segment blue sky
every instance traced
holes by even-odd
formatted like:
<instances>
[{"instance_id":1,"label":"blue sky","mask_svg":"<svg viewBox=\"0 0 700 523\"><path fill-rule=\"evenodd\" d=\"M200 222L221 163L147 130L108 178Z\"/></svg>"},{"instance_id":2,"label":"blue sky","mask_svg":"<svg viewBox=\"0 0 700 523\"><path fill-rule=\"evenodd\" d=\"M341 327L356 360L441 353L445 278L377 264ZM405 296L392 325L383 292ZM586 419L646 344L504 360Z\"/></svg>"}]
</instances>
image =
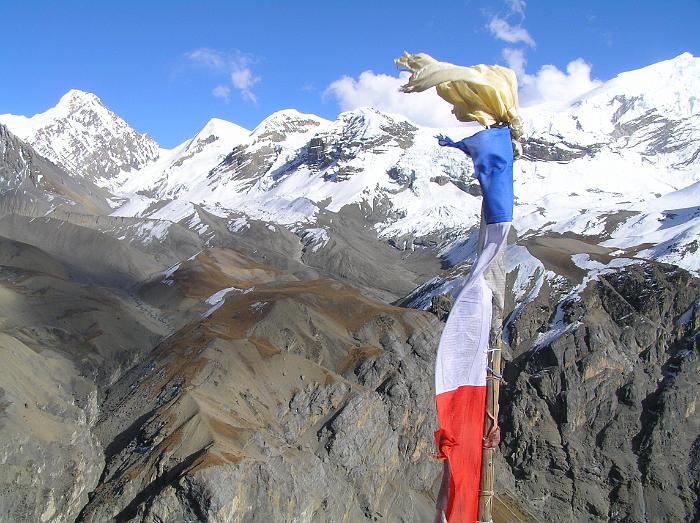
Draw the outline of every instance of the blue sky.
<instances>
[{"instance_id":1,"label":"blue sky","mask_svg":"<svg viewBox=\"0 0 700 523\"><path fill-rule=\"evenodd\" d=\"M71 87L94 93L139 131L150 133L162 146L171 147L194 135L212 116L226 119L251 129L272 112L289 107L333 119L339 112L364 103L401 113L406 102L395 93L400 81L392 60L404 50L429 53L437 59L459 64L498 63L515 68L524 87L520 97L524 104L573 96L624 71L639 68L689 51L697 57L700 52L700 1L593 1L585 2L521 0L419 2L361 1L234 2L212 1L18 1L0 0L0 66L3 73L0 83L0 113L32 115L53 106ZM436 123L431 104L411 100L407 114L421 123Z\"/></svg>"}]
</instances>

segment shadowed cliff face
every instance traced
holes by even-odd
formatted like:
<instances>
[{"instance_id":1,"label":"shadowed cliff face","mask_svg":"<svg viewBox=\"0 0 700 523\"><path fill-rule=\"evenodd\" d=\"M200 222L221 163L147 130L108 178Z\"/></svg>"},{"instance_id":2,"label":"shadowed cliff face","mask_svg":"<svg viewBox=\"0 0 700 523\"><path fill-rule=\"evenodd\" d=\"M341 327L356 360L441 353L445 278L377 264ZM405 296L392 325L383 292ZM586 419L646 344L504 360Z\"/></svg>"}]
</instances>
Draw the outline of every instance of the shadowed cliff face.
<instances>
[{"instance_id":1,"label":"shadowed cliff face","mask_svg":"<svg viewBox=\"0 0 700 523\"><path fill-rule=\"evenodd\" d=\"M0 519L4 521L73 521L88 499L88 494L97 484L104 462L101 446L93 430L100 409L101 393L142 355L150 349L167 330L161 321L147 314L148 309L125 293L75 282L69 277L70 267L38 247L6 239L0 239L0 349L3 361L0 372Z\"/></svg>"}]
</instances>

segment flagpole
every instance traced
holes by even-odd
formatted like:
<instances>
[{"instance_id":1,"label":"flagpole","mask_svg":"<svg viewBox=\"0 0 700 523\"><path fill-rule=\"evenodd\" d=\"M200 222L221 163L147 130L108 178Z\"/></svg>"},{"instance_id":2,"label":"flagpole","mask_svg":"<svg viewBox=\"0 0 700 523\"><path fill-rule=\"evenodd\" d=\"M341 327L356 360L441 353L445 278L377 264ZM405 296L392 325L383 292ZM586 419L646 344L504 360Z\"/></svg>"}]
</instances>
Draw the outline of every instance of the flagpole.
<instances>
[{"instance_id":1,"label":"flagpole","mask_svg":"<svg viewBox=\"0 0 700 523\"><path fill-rule=\"evenodd\" d=\"M496 447L488 447L484 446L482 452L481 474L479 495L478 518L478 523L492 523L492 501L494 493L494 460ZM484 429L484 438L487 438L490 425L487 423L493 419L498 419L499 379L489 373L487 380L486 403ZM493 356L489 366L496 371L500 376L500 348L491 353Z\"/></svg>"}]
</instances>

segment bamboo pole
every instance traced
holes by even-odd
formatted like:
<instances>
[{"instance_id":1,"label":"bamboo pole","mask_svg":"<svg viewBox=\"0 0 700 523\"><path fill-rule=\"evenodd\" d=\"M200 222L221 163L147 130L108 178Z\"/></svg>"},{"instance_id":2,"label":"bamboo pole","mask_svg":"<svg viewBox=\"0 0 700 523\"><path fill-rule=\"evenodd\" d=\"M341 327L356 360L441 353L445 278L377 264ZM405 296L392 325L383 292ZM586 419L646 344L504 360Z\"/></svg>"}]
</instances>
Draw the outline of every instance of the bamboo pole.
<instances>
[{"instance_id":1,"label":"bamboo pole","mask_svg":"<svg viewBox=\"0 0 700 523\"><path fill-rule=\"evenodd\" d=\"M494 493L494 458L497 448L484 446L482 450L481 475L479 495L478 518L478 523L492 523L492 500ZM487 378L484 429L484 439L488 436L490 425L489 421L496 420L492 422L497 424L498 416L499 384L500 380L489 371ZM498 349L489 353L489 367L500 375L501 359L501 353L500 349L502 344L499 340L496 344Z\"/></svg>"}]
</instances>

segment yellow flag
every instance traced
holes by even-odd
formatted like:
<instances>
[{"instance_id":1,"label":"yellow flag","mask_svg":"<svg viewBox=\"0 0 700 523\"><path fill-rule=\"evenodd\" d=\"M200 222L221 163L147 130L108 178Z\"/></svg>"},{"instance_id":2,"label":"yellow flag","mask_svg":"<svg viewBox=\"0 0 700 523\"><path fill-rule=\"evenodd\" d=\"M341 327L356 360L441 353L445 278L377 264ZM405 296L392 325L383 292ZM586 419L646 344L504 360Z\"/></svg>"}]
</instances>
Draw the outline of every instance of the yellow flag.
<instances>
[{"instance_id":1,"label":"yellow flag","mask_svg":"<svg viewBox=\"0 0 700 523\"><path fill-rule=\"evenodd\" d=\"M413 54L405 53L395 61L396 65L412 72L408 82L400 90L407 93L421 92L435 86L439 96L453 105L453 113L458 120L463 122L476 121L487 127L499 124L506 124L510 125L515 157L519 156L523 153L519 141L522 134L522 120L519 115L517 88L517 80L515 74L511 69L496 65L457 66L446 62L441 62L424 53Z\"/></svg>"}]
</instances>

